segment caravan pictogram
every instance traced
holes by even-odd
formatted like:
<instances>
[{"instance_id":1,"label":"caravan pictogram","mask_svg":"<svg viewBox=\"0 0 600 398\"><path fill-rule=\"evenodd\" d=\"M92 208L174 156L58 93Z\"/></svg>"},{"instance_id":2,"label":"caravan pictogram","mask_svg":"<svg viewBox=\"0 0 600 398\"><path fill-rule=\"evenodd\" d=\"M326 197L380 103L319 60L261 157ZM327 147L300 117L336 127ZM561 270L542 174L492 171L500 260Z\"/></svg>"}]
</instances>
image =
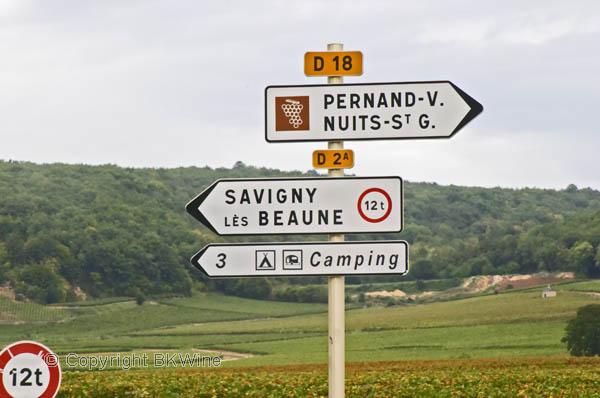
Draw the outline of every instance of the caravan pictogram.
<instances>
[{"instance_id":1,"label":"caravan pictogram","mask_svg":"<svg viewBox=\"0 0 600 398\"><path fill-rule=\"evenodd\" d=\"M283 262L283 270L303 270L303 255L302 250L283 250L283 256L282 254Z\"/></svg>"}]
</instances>

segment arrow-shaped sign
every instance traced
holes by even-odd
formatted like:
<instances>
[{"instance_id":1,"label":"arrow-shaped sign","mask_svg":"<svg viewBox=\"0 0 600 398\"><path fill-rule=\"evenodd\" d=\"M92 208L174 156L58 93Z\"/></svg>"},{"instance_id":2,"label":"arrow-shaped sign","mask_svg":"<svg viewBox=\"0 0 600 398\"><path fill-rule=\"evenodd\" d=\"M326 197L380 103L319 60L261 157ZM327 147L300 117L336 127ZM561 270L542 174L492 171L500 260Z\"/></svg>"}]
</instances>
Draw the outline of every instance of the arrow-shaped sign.
<instances>
[{"instance_id":1,"label":"arrow-shaped sign","mask_svg":"<svg viewBox=\"0 0 600 398\"><path fill-rule=\"evenodd\" d=\"M193 265L210 277L280 276L339 275L366 275L387 274L402 275L408 273L408 244L404 241L363 241L359 242L316 242L245 244L210 244L205 247L191 259Z\"/></svg>"},{"instance_id":2,"label":"arrow-shaped sign","mask_svg":"<svg viewBox=\"0 0 600 398\"><path fill-rule=\"evenodd\" d=\"M268 86L265 91L265 128L266 140L270 142L403 139L450 138L483 110L483 106L450 81L431 81L427 82L324 85Z\"/></svg>"},{"instance_id":3,"label":"arrow-shaped sign","mask_svg":"<svg viewBox=\"0 0 600 398\"><path fill-rule=\"evenodd\" d=\"M186 208L189 213L219 235L307 234L379 232L400 232L403 226L402 181L400 177L347 177L343 178L283 178L261 179L219 179L189 203Z\"/></svg>"}]
</instances>

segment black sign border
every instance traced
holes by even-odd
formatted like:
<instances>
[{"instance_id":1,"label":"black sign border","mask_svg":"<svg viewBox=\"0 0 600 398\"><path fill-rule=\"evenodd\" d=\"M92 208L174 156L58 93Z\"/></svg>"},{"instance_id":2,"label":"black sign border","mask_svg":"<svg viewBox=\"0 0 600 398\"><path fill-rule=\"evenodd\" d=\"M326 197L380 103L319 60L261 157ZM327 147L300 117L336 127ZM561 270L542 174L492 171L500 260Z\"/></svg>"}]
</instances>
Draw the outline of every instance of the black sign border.
<instances>
[{"instance_id":1,"label":"black sign border","mask_svg":"<svg viewBox=\"0 0 600 398\"><path fill-rule=\"evenodd\" d=\"M335 234L362 234L385 233L395 233L402 232L404 228L404 183L401 177L397 176L359 177L352 177L300 177L278 178L231 178L219 179L214 182L185 206L187 212L216 234L220 236L252 236L275 235L312 235ZM334 231L304 232L289 232L239 233L219 233L215 228L198 209L202 203L215 188L218 183L225 182L234 182L271 181L306 181L317 180L321 181L336 180L389 179L392 178L400 180L400 230L368 231L346 231L342 232Z\"/></svg>"},{"instance_id":2,"label":"black sign border","mask_svg":"<svg viewBox=\"0 0 600 398\"><path fill-rule=\"evenodd\" d=\"M406 275L409 271L409 245L407 241L403 240L378 240L376 241L352 241L336 242L320 241L298 242L283 242L265 243L255 242L233 243L212 243L208 244L193 256L190 260L191 264L209 278L217 279L240 278L273 277L310 277L321 276L325 277L332 276L362 276L385 275ZM405 249L406 269L403 273L354 273L342 274L338 273L326 274L299 274L271 275L260 275L262 274L238 276L240 275L210 276L200 265L199 260L206 251L211 247L244 246L286 246L291 245L295 246L318 245L336 245L359 244L369 245L386 244L396 244L399 243L403 244Z\"/></svg>"},{"instance_id":3,"label":"black sign border","mask_svg":"<svg viewBox=\"0 0 600 398\"><path fill-rule=\"evenodd\" d=\"M435 139L447 139L452 137L467 124L483 111L483 105L469 95L449 80L440 80L438 81L424 81L402 82L353 83L349 84L322 84L300 85L270 85L265 88L264 97L265 114L264 119L265 139L268 143L309 142L338 141L374 141L378 140L382 141L391 140L412 140ZM286 88L309 87L330 87L343 86L347 87L358 86L402 85L415 84L439 84L442 83L447 83L451 85L457 93L467 104L470 108L470 110L451 133L450 135L419 137L394 137L338 138L312 139L269 140L268 136L267 121L267 91L271 88Z\"/></svg>"}]
</instances>

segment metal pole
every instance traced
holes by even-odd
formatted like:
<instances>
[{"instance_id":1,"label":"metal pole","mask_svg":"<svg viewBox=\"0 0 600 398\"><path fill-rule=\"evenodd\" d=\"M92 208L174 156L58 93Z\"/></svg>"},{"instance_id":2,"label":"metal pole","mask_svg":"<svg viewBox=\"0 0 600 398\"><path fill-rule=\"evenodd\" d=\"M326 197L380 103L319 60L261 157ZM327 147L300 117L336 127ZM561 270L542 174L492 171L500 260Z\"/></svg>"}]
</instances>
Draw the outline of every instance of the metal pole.
<instances>
[{"instance_id":1,"label":"metal pole","mask_svg":"<svg viewBox=\"0 0 600 398\"><path fill-rule=\"evenodd\" d=\"M344 276L332 276L328 278L328 327L329 341L328 360L329 398L344 398L344 383L345 371L344 367L345 357L344 315L345 305L344 282ZM333 150L341 150L344 148L343 141L333 141L328 143L328 149ZM328 169L328 177L343 177L344 173L343 169ZM339 84L343 83L343 76L328 76L328 84ZM329 236L329 241L334 242L344 242L344 234L333 234ZM328 51L343 51L343 44L333 43L328 45Z\"/></svg>"}]
</instances>

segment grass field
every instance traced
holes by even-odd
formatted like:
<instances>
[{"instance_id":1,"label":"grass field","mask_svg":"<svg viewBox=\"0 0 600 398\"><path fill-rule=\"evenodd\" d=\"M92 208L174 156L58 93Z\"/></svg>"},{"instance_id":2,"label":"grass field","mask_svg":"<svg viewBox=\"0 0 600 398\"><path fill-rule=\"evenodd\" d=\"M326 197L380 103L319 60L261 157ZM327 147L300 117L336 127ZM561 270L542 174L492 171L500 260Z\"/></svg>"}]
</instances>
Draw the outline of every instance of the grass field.
<instances>
[{"instance_id":1,"label":"grass field","mask_svg":"<svg viewBox=\"0 0 600 398\"><path fill-rule=\"evenodd\" d=\"M587 280L589 281L584 281L564 284L559 286L558 290L565 290L585 292L600 292L600 280Z\"/></svg>"},{"instance_id":2,"label":"grass field","mask_svg":"<svg viewBox=\"0 0 600 398\"><path fill-rule=\"evenodd\" d=\"M156 302L150 301L139 307L133 300L98 305L72 306L57 308L47 307L29 303L15 303L5 298L0 304L0 313L8 315L2 317L0 325L0 345L6 345L15 340L30 339L43 342L59 352L88 352L96 350L126 350L140 348L179 348L196 346L194 338L189 339L139 336L134 335L137 333L180 325L215 324L225 321L288 317L327 312L327 305L261 301L216 295L206 295L198 294L190 298L161 300ZM228 343L228 339L218 338L216 343ZM232 336L232 341L239 342L241 337ZM260 340L274 337L258 336Z\"/></svg>"},{"instance_id":3,"label":"grass field","mask_svg":"<svg viewBox=\"0 0 600 398\"><path fill-rule=\"evenodd\" d=\"M14 322L26 323L47 322L63 320L71 316L71 312L66 310L53 308L32 303L18 302L5 297L0 297L0 323L16 323Z\"/></svg>"},{"instance_id":4,"label":"grass field","mask_svg":"<svg viewBox=\"0 0 600 398\"><path fill-rule=\"evenodd\" d=\"M600 358L534 358L530 359L463 360L372 362L350 363L346 365L345 397L382 397L462 397L466 398L479 397L495 398L518 397L592 398L600 396L600 379L598 375ZM157 371L75 372L65 373L59 397L92 397L96 398L129 397L165 398L176 397L327 397L327 370L325 365L303 365L305 366L262 367L227 369L172 369Z\"/></svg>"},{"instance_id":5,"label":"grass field","mask_svg":"<svg viewBox=\"0 0 600 398\"><path fill-rule=\"evenodd\" d=\"M65 379L58 397L180 397L184 396L235 397L276 397L283 396L318 397L327 395L327 305L321 304L283 303L197 293L193 297L148 301L139 307L133 300L108 300L54 308L0 298L0 346L25 338L42 342L60 354ZM539 287L440 302L364 308L348 307L346 313L346 397L418 396L423 397L499 397L514 396L537 397L600 397L599 358L575 359L568 357L565 345L561 342L566 324L581 306L600 302L596 296L582 293L600 292L600 280L557 284L558 297L543 300ZM69 352L85 359L104 356L148 356L149 364L125 372L120 364L106 367L104 372L84 371L89 364L67 364L66 359ZM162 368L152 361L157 352L183 356L195 354L226 359L219 368L201 368L174 363Z\"/></svg>"},{"instance_id":6,"label":"grass field","mask_svg":"<svg viewBox=\"0 0 600 398\"><path fill-rule=\"evenodd\" d=\"M176 350L184 352L195 350L222 350L254 354L248 358L225 362L226 367L321 363L327 362L327 305L262 301L215 295L196 294L192 297L151 301L139 306L133 301L87 303L83 306L45 307L30 303L16 303L6 299L0 300L0 312L6 322L0 324L0 346L25 338L42 342L60 353L124 352L151 350ZM567 321L574 316L577 308L590 303L599 302L597 298L580 292L600 291L600 280L557 285L558 297L542 300L539 288L425 304L351 309L346 311L346 357L348 361L365 361L464 358L498 358L566 355L566 346L560 342Z\"/></svg>"}]
</instances>

